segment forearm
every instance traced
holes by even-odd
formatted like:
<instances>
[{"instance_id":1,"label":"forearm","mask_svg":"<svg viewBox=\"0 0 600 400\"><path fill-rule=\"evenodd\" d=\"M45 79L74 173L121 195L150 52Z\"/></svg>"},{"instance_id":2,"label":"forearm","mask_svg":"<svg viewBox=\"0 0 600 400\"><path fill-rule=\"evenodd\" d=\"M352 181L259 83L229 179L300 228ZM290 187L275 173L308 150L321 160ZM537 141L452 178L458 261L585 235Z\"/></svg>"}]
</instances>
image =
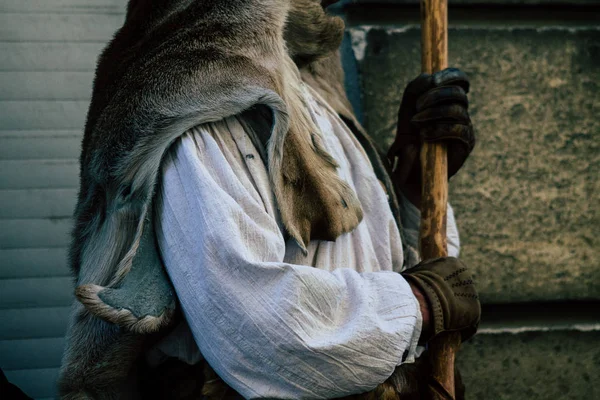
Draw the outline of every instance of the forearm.
<instances>
[{"instance_id":1,"label":"forearm","mask_svg":"<svg viewBox=\"0 0 600 400\"><path fill-rule=\"evenodd\" d=\"M407 194L403 191L399 199L401 211L401 218L404 231L404 239L407 245L415 249L419 248L420 213L420 212L414 201L409 198ZM454 257L458 257L460 253L460 239L453 208L448 203L447 216L447 229L448 251L448 255ZM412 192L413 199L417 196L414 190ZM405 267L412 267L411 264Z\"/></svg>"},{"instance_id":2,"label":"forearm","mask_svg":"<svg viewBox=\"0 0 600 400\"><path fill-rule=\"evenodd\" d=\"M399 186L403 196L411 202L416 208L420 210L421 201L422 193L420 184L409 183L405 183Z\"/></svg>"},{"instance_id":3,"label":"forearm","mask_svg":"<svg viewBox=\"0 0 600 400\"><path fill-rule=\"evenodd\" d=\"M265 279L219 283L204 276L196 278L189 270L170 273L188 322L203 355L222 378L245 398L330 398L368 391L387 379L406 353L409 357L414 357L416 342L420 336L418 304L402 277L392 272L363 274L341 269L332 273L311 268L277 267L272 272L264 275ZM228 289L224 291L215 290L215 284ZM243 266L252 270L252 264Z\"/></svg>"}]
</instances>

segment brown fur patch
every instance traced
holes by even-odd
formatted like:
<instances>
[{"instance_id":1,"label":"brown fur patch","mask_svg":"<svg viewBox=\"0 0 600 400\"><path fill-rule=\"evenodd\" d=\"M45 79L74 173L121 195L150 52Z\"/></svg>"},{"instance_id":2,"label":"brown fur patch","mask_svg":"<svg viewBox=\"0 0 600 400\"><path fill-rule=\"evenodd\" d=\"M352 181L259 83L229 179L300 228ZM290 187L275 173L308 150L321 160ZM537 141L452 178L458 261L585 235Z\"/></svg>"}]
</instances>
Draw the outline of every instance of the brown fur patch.
<instances>
[{"instance_id":1,"label":"brown fur patch","mask_svg":"<svg viewBox=\"0 0 600 400\"><path fill-rule=\"evenodd\" d=\"M299 67L304 66L319 59L326 57L338 49L343 38L344 28L344 23L342 19L336 16L328 15L323 8L320 0L291 0L291 6L286 23L284 35L288 50L290 55Z\"/></svg>"}]
</instances>

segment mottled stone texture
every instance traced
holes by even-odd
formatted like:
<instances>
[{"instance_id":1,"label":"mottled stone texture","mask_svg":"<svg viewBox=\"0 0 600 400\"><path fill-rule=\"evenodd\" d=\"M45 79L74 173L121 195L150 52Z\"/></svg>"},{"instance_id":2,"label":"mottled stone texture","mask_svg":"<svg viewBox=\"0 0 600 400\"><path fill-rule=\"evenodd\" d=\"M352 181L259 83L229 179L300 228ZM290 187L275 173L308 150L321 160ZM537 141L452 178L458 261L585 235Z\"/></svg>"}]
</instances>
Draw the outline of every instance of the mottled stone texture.
<instances>
[{"instance_id":1,"label":"mottled stone texture","mask_svg":"<svg viewBox=\"0 0 600 400\"><path fill-rule=\"evenodd\" d=\"M596 399L600 398L600 332L557 331L555 332L532 332L516 334L496 334L478 335L463 345L457 361L467 388L467 400L541 400L556 399L567 400Z\"/></svg>"},{"instance_id":2,"label":"mottled stone texture","mask_svg":"<svg viewBox=\"0 0 600 400\"><path fill-rule=\"evenodd\" d=\"M600 3L598 0L448 0L448 5L487 5L491 4L514 5L539 5L554 4L585 5L591 5ZM342 0L338 3L342 5L357 4L373 4L377 5L386 4L409 5L418 5L421 0Z\"/></svg>"},{"instance_id":3,"label":"mottled stone texture","mask_svg":"<svg viewBox=\"0 0 600 400\"><path fill-rule=\"evenodd\" d=\"M478 134L477 147L462 171L451 182L451 200L455 208L463 243L462 257L475 271L482 300L491 303L570 299L600 299L600 190L600 29L485 29L462 28L449 30L450 65L461 68L470 75L472 86L470 111ZM397 110L403 89L409 80L420 73L420 31L415 28L400 29L384 28L359 29L351 29L363 83L363 102L366 126L380 145L387 148L393 139Z\"/></svg>"}]
</instances>

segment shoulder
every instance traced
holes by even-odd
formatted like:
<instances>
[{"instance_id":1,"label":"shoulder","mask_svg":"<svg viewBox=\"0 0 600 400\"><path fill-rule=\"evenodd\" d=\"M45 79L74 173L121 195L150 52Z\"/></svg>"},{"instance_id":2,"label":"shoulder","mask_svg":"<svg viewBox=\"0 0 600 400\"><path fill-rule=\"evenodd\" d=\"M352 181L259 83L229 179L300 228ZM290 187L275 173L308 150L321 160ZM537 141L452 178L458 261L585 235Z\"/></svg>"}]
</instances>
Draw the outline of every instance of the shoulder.
<instances>
[{"instance_id":1,"label":"shoulder","mask_svg":"<svg viewBox=\"0 0 600 400\"><path fill-rule=\"evenodd\" d=\"M215 176L224 174L228 171L238 174L247 169L246 164L249 159L260 162L266 165L266 143L269 138L271 130L271 113L267 107L250 109L240 114L216 121L197 125L185 132L176 139L169 148L161 164L163 179L168 175L181 176L182 170L193 171L195 176L206 174Z\"/></svg>"}]
</instances>

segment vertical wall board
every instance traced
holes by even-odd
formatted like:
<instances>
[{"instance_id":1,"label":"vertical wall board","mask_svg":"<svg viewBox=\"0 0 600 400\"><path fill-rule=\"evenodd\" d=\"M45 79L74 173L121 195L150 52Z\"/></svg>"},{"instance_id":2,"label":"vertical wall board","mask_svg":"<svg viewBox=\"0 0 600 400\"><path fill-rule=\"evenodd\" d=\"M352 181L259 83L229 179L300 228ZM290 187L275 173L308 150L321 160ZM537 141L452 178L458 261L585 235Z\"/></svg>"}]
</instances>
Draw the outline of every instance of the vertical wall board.
<instances>
[{"instance_id":1,"label":"vertical wall board","mask_svg":"<svg viewBox=\"0 0 600 400\"><path fill-rule=\"evenodd\" d=\"M56 397L56 381L64 344L64 337L73 299L73 283L69 270L67 253L79 178L78 159L97 58L124 18L127 0L2 0L0 5L0 365L8 379L32 398L49 399Z\"/></svg>"},{"instance_id":2,"label":"vertical wall board","mask_svg":"<svg viewBox=\"0 0 600 400\"><path fill-rule=\"evenodd\" d=\"M61 337L65 335L66 331L66 325L71 308L69 307L56 307L52 308L34 308L18 309L0 310L0 321L3 321L0 325L0 340L29 339L51 337Z\"/></svg>"},{"instance_id":3,"label":"vertical wall board","mask_svg":"<svg viewBox=\"0 0 600 400\"><path fill-rule=\"evenodd\" d=\"M67 250L65 247L45 248L22 248L0 249L0 279L10 279L36 277L59 277L69 276L70 272L68 266Z\"/></svg>"}]
</instances>

